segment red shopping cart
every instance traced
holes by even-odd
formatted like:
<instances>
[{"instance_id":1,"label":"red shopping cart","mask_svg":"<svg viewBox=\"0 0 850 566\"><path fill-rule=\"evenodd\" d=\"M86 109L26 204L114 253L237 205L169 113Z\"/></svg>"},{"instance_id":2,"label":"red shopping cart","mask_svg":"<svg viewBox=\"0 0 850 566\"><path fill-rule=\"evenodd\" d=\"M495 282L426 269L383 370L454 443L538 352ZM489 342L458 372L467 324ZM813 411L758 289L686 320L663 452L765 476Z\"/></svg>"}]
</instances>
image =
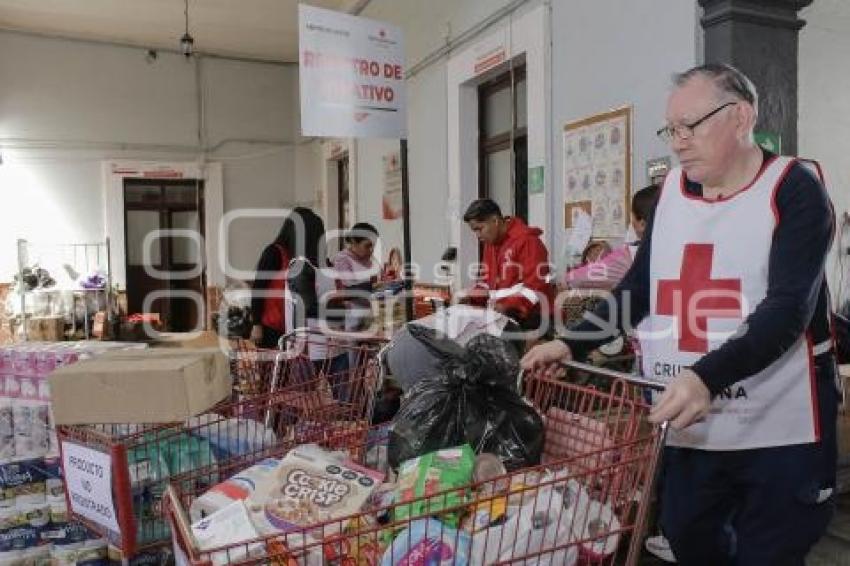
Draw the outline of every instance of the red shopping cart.
<instances>
[{"instance_id":1,"label":"red shopping cart","mask_svg":"<svg viewBox=\"0 0 850 566\"><path fill-rule=\"evenodd\" d=\"M660 388L640 378L571 362L571 367L615 378L613 386L605 392L551 379L536 371L523 377L523 393L545 419L544 457L540 465L464 486L430 492L421 497L386 503L375 497L360 512L235 543L199 549L187 510L203 492L197 487L214 479L195 472L169 484L164 504L172 529L176 550L189 565L247 564L318 565L325 564L358 565L439 563L459 566L504 563L535 564L634 564L639 556L644 523L666 427L651 426L646 420L649 409L643 394L643 387ZM381 471L388 464L380 456L381 434L374 429L318 438L318 443L332 449L346 448L352 462Z\"/></svg>"},{"instance_id":2,"label":"red shopping cart","mask_svg":"<svg viewBox=\"0 0 850 566\"><path fill-rule=\"evenodd\" d=\"M241 371L250 386L236 396L237 400L226 400L206 414L182 422L163 425L126 424L61 426L57 428L65 474L70 474L68 458L80 453L92 454L101 463L106 475L104 493L92 498L99 505L106 505L113 521L95 521L86 509L92 502L69 498L68 507L72 514L128 556L149 548L170 544L170 532L161 510L161 501L169 480L190 476L181 486L201 491L248 463L287 451L293 445L320 441L326 444L334 437L367 430L380 380L376 341L355 341L342 335L318 337L310 333L295 333L288 337L287 348L279 351L246 350L233 352L234 375ZM319 342L335 354L338 361L310 359L306 347Z\"/></svg>"}]
</instances>

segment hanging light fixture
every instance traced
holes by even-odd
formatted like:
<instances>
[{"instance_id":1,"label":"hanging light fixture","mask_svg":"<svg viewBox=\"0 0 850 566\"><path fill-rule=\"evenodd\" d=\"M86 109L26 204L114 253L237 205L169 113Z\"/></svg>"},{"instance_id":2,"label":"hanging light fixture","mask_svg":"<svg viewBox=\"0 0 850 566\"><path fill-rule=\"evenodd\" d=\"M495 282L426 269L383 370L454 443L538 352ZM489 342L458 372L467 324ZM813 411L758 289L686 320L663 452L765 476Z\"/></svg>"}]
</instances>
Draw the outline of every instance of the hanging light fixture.
<instances>
[{"instance_id":1,"label":"hanging light fixture","mask_svg":"<svg viewBox=\"0 0 850 566\"><path fill-rule=\"evenodd\" d=\"M182 54L188 59L194 54L194 39L189 33L188 0L184 0L185 30L183 35L180 39L180 46Z\"/></svg>"}]
</instances>

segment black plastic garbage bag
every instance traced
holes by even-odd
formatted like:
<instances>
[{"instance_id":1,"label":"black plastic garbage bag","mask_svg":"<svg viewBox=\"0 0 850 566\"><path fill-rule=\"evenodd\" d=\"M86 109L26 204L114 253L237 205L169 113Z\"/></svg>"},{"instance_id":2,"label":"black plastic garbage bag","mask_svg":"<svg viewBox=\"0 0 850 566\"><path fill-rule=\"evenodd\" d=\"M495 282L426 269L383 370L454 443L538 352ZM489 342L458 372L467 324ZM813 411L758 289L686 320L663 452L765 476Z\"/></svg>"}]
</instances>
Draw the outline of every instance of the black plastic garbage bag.
<instances>
[{"instance_id":1,"label":"black plastic garbage bag","mask_svg":"<svg viewBox=\"0 0 850 566\"><path fill-rule=\"evenodd\" d=\"M408 459L436 450L469 443L477 453L487 452L499 455L508 470L539 464L543 446L543 420L538 411L521 397L517 385L519 362L515 348L505 340L484 334L473 338L465 348L448 339L438 337L433 329L410 325L410 333L441 358L440 368L436 374L421 379L406 394L390 429L389 446L389 460L393 468Z\"/></svg>"},{"instance_id":2,"label":"black plastic garbage bag","mask_svg":"<svg viewBox=\"0 0 850 566\"><path fill-rule=\"evenodd\" d=\"M249 339L253 323L253 319L250 307L243 307L232 305L226 307L226 312L223 307L220 312L213 313L213 325L219 335L229 338L236 338ZM221 320L221 315L226 315L226 320Z\"/></svg>"}]
</instances>

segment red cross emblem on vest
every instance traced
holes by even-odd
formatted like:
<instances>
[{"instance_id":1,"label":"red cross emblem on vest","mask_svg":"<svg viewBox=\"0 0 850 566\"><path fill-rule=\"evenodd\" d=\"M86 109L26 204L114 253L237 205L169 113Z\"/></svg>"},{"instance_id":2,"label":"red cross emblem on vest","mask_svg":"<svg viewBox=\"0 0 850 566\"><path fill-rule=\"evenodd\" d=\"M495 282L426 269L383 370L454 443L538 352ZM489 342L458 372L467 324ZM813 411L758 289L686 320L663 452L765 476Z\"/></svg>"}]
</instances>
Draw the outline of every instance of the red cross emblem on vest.
<instances>
[{"instance_id":1,"label":"red cross emblem on vest","mask_svg":"<svg viewBox=\"0 0 850 566\"><path fill-rule=\"evenodd\" d=\"M707 324L708 318L740 318L742 310L741 279L712 279L711 274L714 248L714 244L685 244L679 280L659 280L658 285L656 314L674 316L678 319L679 338L678 345L679 350L685 352L704 353L708 351Z\"/></svg>"}]
</instances>

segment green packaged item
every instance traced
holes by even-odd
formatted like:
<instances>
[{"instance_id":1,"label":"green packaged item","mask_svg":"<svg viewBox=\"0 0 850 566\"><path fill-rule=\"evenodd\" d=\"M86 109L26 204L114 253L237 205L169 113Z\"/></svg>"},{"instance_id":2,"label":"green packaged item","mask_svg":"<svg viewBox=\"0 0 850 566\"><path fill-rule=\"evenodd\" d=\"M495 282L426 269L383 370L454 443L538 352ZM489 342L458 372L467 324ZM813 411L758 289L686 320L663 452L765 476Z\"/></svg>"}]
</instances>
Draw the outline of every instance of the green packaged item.
<instances>
[{"instance_id":1,"label":"green packaged item","mask_svg":"<svg viewBox=\"0 0 850 566\"><path fill-rule=\"evenodd\" d=\"M162 499L168 480L199 470L205 470L192 480L185 480L183 487L188 491L194 487L192 483L202 483L201 488L217 483L216 460L208 441L185 433L159 439L152 434L146 435L144 443L132 448L128 452L128 460L133 498L133 506L137 521L137 541L141 544L147 544L169 539L170 530L160 508Z\"/></svg>"},{"instance_id":2,"label":"green packaged item","mask_svg":"<svg viewBox=\"0 0 850 566\"><path fill-rule=\"evenodd\" d=\"M475 458L472 448L466 444L462 446L436 451L403 462L399 468L396 502L401 503L410 502L409 504L399 505L395 508L394 519L398 521L425 516L439 516L440 520L453 527L457 526L463 510L458 508L469 502L469 492L468 487L471 481Z\"/></svg>"}]
</instances>

